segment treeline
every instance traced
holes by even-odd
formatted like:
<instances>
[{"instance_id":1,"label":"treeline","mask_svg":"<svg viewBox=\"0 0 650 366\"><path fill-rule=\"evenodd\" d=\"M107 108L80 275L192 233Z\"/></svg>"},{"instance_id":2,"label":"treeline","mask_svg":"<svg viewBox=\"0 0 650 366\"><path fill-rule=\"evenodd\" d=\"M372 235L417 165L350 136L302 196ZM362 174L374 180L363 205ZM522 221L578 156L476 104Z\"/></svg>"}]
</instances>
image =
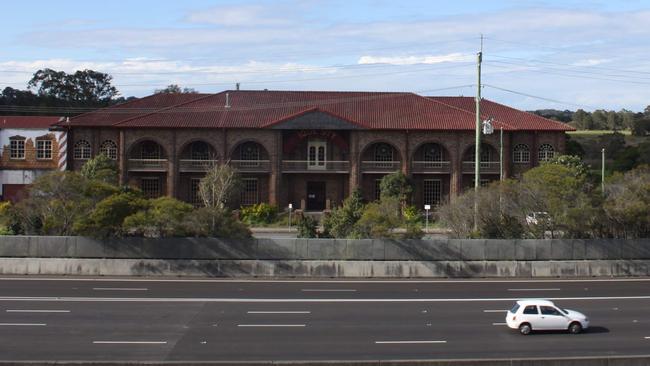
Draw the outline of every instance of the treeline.
<instances>
[{"instance_id":1,"label":"treeline","mask_svg":"<svg viewBox=\"0 0 650 366\"><path fill-rule=\"evenodd\" d=\"M631 131L633 135L642 136L650 133L650 105L645 108L643 112L635 112L624 109L618 111L598 109L592 112L588 112L582 109L574 111L566 110L545 109L532 111L532 113L551 119L566 123L579 130L620 130L627 129Z\"/></svg>"},{"instance_id":2,"label":"treeline","mask_svg":"<svg viewBox=\"0 0 650 366\"><path fill-rule=\"evenodd\" d=\"M113 78L109 74L88 70L77 71L71 74L46 68L36 72L27 84L27 88L23 90L5 86L0 95L0 115L44 115L73 116L92 109L101 108L125 102L137 98L120 96L120 92L112 84ZM174 83L162 89L156 89L153 93L198 93L193 89L180 87Z\"/></svg>"},{"instance_id":3,"label":"treeline","mask_svg":"<svg viewBox=\"0 0 650 366\"><path fill-rule=\"evenodd\" d=\"M650 167L645 164L624 173L615 173L606 180L603 191L600 184L589 179L587 168L578 157L561 156L524 173L521 180L508 180L480 188L477 195L471 190L442 206L438 211L441 222L452 231L454 237L463 238L646 238L650 236ZM478 200L478 212L473 206Z\"/></svg>"}]
</instances>

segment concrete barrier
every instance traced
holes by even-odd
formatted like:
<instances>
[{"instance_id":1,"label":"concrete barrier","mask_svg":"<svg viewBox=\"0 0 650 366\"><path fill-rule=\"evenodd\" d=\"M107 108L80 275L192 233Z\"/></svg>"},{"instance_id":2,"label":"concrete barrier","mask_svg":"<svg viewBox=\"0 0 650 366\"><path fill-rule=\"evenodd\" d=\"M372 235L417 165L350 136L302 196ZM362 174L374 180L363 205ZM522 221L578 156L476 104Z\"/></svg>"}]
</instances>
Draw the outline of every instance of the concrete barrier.
<instances>
[{"instance_id":1,"label":"concrete barrier","mask_svg":"<svg viewBox=\"0 0 650 366\"><path fill-rule=\"evenodd\" d=\"M337 239L270 239L228 240L216 238L165 238L161 239L139 238L112 239L104 241L81 237L25 236L0 236L0 257L69 258L179 259L195 259L199 260L218 259L324 260L445 261L514 261L581 260L627 260L650 259L650 239L637 239L633 240L609 239L582 240L578 239L530 240L460 240L456 239L434 240L400 240L378 239L353 240Z\"/></svg>"},{"instance_id":2,"label":"concrete barrier","mask_svg":"<svg viewBox=\"0 0 650 366\"><path fill-rule=\"evenodd\" d=\"M650 275L650 261L641 260L629 261L434 261L359 261L353 260L341 261L319 260L217 260L111 259L47 258L0 258L0 275L52 275L127 276L179 276L236 277L359 278L443 278L490 277L503 278L526 277L538 278L555 277L571 278L576 277L613 277L646 276Z\"/></svg>"}]
</instances>

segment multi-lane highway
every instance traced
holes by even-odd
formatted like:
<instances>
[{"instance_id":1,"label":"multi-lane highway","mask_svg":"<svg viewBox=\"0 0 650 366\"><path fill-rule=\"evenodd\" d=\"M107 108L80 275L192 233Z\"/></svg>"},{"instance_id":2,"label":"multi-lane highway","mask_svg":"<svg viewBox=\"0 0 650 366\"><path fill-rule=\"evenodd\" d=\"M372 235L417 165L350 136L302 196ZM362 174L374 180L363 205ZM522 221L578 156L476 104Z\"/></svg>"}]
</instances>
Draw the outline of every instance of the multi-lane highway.
<instances>
[{"instance_id":1,"label":"multi-lane highway","mask_svg":"<svg viewBox=\"0 0 650 366\"><path fill-rule=\"evenodd\" d=\"M2 360L128 360L175 361L325 360L453 359L635 355L650 354L650 279L514 281L501 280L451 281L302 281L143 279L2 277L0 281L0 355ZM550 298L563 307L576 309L590 316L592 328L584 334L572 335L557 332L522 336L504 326L505 311L519 298Z\"/></svg>"}]
</instances>

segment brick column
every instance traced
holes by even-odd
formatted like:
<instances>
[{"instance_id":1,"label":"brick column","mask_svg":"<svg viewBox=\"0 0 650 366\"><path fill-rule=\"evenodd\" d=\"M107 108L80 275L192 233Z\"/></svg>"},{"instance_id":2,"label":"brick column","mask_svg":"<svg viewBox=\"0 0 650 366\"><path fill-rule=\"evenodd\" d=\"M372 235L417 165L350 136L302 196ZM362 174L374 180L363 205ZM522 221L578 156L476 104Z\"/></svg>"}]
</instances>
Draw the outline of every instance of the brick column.
<instances>
[{"instance_id":1,"label":"brick column","mask_svg":"<svg viewBox=\"0 0 650 366\"><path fill-rule=\"evenodd\" d=\"M177 172L177 167L176 160L177 162L176 149L176 133L170 131L172 134L172 144L168 157L167 183L167 195L171 197L176 197L176 183L178 175Z\"/></svg>"},{"instance_id":2,"label":"brick column","mask_svg":"<svg viewBox=\"0 0 650 366\"><path fill-rule=\"evenodd\" d=\"M127 182L127 178L128 174L127 169L127 164L128 158L126 155L125 137L125 133L123 129L119 129L118 148L118 159L119 165L118 169L119 179L119 184L124 186Z\"/></svg>"},{"instance_id":3,"label":"brick column","mask_svg":"<svg viewBox=\"0 0 650 366\"><path fill-rule=\"evenodd\" d=\"M268 198L271 205L280 205L280 193L281 165L282 155L281 151L282 145L282 136L280 131L275 132L274 144L272 153L270 157L271 161L271 169L269 185L269 196Z\"/></svg>"},{"instance_id":4,"label":"brick column","mask_svg":"<svg viewBox=\"0 0 650 366\"><path fill-rule=\"evenodd\" d=\"M504 174L504 180L511 176L512 158L512 132L504 132L503 147L503 152Z\"/></svg>"},{"instance_id":5,"label":"brick column","mask_svg":"<svg viewBox=\"0 0 650 366\"><path fill-rule=\"evenodd\" d=\"M531 168L535 167L539 164L538 159L539 138L537 131L533 131L533 142L532 144L530 154L531 152Z\"/></svg>"},{"instance_id":6,"label":"brick column","mask_svg":"<svg viewBox=\"0 0 650 366\"><path fill-rule=\"evenodd\" d=\"M350 136L349 147L349 162L350 166L349 171L349 194L351 194L355 189L359 187L359 177L360 169L359 164L361 157L359 156L360 152L358 150L358 135L356 131L351 131L349 135Z\"/></svg>"},{"instance_id":7,"label":"brick column","mask_svg":"<svg viewBox=\"0 0 650 366\"><path fill-rule=\"evenodd\" d=\"M460 135L456 133L454 146L452 151L450 151L450 167L451 171L450 182L450 199L457 197L461 193L462 165L462 151L460 151Z\"/></svg>"},{"instance_id":8,"label":"brick column","mask_svg":"<svg viewBox=\"0 0 650 366\"><path fill-rule=\"evenodd\" d=\"M405 131L405 142L403 147L402 166L402 171L406 176L410 176L410 170L411 172L410 165L410 148L409 131Z\"/></svg>"}]
</instances>

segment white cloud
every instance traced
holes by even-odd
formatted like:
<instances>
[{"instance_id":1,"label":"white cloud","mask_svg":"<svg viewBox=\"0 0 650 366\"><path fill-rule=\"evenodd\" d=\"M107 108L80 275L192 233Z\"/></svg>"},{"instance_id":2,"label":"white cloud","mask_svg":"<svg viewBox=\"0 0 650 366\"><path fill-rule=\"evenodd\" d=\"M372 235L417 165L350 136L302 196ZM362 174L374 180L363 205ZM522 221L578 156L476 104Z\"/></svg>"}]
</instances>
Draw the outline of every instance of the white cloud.
<instances>
[{"instance_id":1,"label":"white cloud","mask_svg":"<svg viewBox=\"0 0 650 366\"><path fill-rule=\"evenodd\" d=\"M271 13L268 8L260 5L243 5L241 6L223 6L194 12L188 15L186 20L192 23L213 24L225 26L257 26L262 25L266 26L271 25L285 25L289 23L289 19L278 17Z\"/></svg>"},{"instance_id":2,"label":"white cloud","mask_svg":"<svg viewBox=\"0 0 650 366\"><path fill-rule=\"evenodd\" d=\"M446 62L457 62L468 61L473 57L470 55L466 55L459 53L453 53L445 55L411 56L361 56L358 61L358 64L381 64L404 65L429 64L434 64Z\"/></svg>"},{"instance_id":3,"label":"white cloud","mask_svg":"<svg viewBox=\"0 0 650 366\"><path fill-rule=\"evenodd\" d=\"M579 60L571 64L574 66L594 66L609 62L612 61L609 59L582 59L584 60Z\"/></svg>"}]
</instances>

